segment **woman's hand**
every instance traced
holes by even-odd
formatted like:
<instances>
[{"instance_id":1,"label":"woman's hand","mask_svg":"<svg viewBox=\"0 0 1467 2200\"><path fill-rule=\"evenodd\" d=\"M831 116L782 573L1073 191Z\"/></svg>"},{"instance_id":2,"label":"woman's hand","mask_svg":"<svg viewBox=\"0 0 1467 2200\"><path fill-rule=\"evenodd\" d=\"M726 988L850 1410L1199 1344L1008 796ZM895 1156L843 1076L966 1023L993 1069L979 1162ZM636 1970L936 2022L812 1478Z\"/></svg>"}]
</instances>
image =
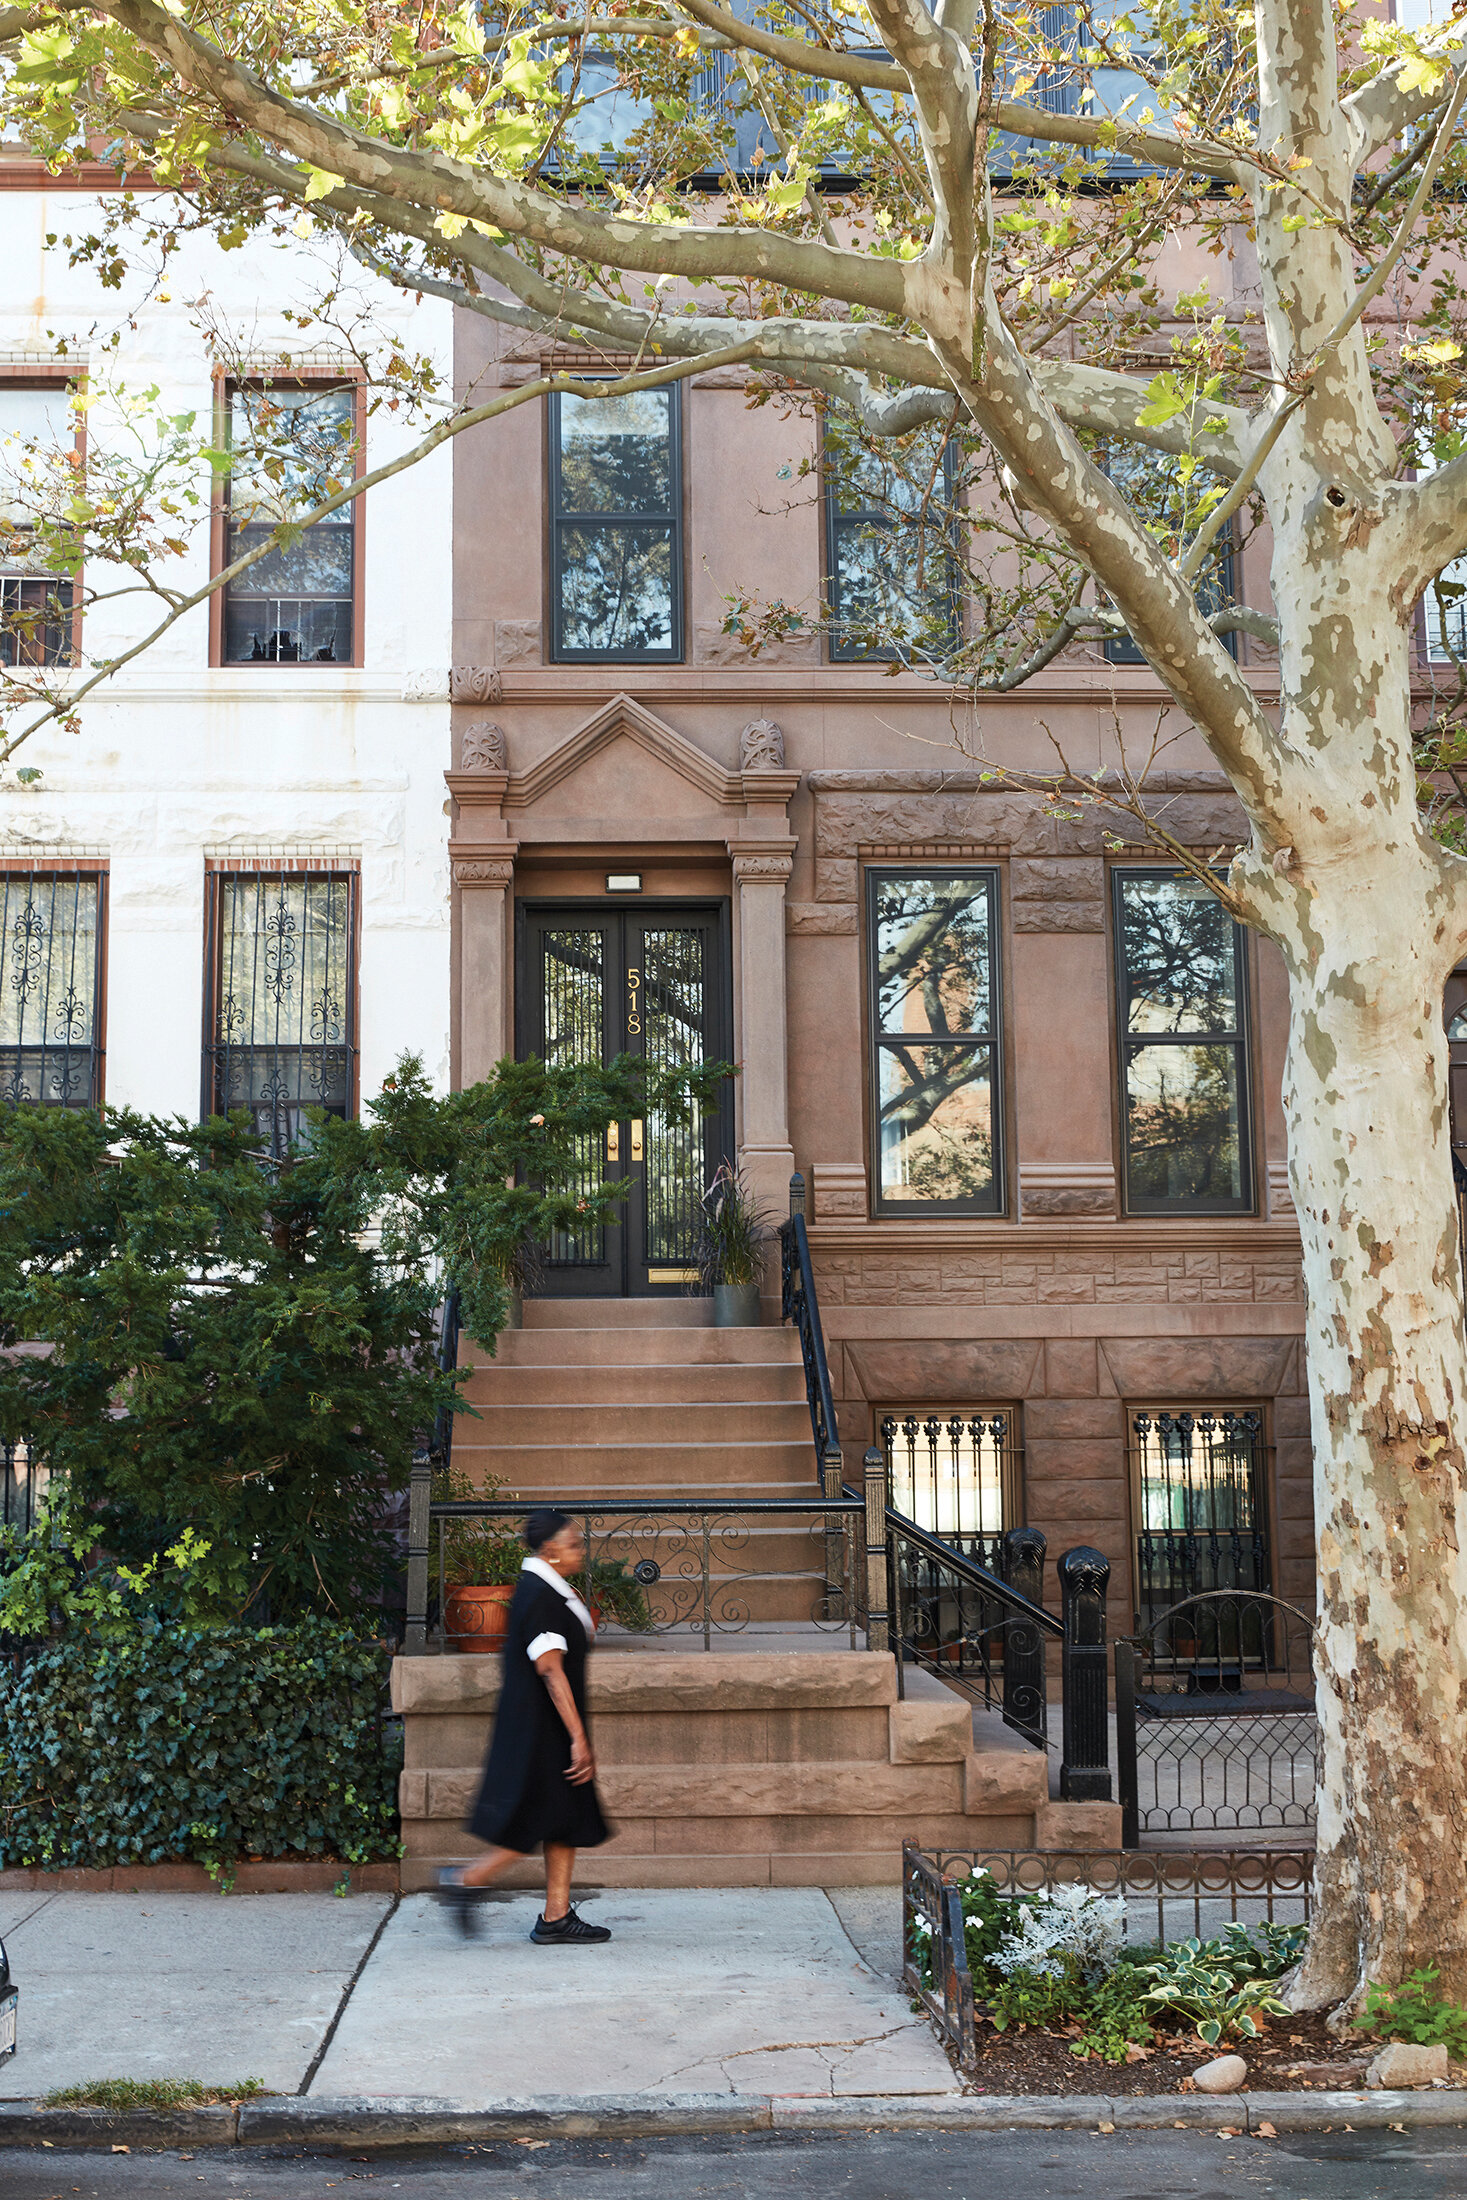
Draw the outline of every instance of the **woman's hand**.
<instances>
[{"instance_id":1,"label":"woman's hand","mask_svg":"<svg viewBox=\"0 0 1467 2200\"><path fill-rule=\"evenodd\" d=\"M570 1783L578 1785L588 1783L593 1780L595 1772L594 1755L586 1735L584 1731L572 1738L570 1764L567 1776Z\"/></svg>"}]
</instances>

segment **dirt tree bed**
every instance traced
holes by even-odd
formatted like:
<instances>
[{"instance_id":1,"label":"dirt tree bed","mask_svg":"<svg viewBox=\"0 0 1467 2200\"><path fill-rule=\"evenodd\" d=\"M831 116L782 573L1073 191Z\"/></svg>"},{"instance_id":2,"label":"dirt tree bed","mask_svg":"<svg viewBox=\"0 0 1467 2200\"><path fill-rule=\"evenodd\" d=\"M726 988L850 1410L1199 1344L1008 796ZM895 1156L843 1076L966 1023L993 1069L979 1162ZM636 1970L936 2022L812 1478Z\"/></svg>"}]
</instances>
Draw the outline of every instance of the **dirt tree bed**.
<instances>
[{"instance_id":1,"label":"dirt tree bed","mask_svg":"<svg viewBox=\"0 0 1467 2200\"><path fill-rule=\"evenodd\" d=\"M1359 2043L1338 2041L1328 2031L1323 2013L1277 2019L1256 2039L1209 2049L1193 2035L1160 2036L1138 2061L1118 2065L1075 2056L1065 2034L1034 2028L999 2033L980 2020L976 2070L963 2074L971 2090L999 2094L1142 2096L1190 2090L1191 2072L1220 2053L1240 2052L1248 2065L1248 2089L1280 2091L1344 2088L1360 2085L1366 2065L1380 2043L1358 2036Z\"/></svg>"}]
</instances>

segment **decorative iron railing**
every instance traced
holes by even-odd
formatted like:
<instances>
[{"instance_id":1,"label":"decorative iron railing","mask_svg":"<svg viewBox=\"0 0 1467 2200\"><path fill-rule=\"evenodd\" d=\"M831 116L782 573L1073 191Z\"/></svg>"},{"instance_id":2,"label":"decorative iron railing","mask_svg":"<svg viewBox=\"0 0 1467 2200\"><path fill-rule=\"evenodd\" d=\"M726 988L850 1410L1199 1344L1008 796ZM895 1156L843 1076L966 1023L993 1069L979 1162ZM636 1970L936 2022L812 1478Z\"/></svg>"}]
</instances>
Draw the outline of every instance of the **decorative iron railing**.
<instances>
[{"instance_id":1,"label":"decorative iron railing","mask_svg":"<svg viewBox=\"0 0 1467 2200\"><path fill-rule=\"evenodd\" d=\"M1002 1539L1001 1560L1011 1560L1021 1588L888 1507L892 1633L901 1686L905 1664L916 1664L1001 1715L1007 1725L1039 1749L1048 1746L1048 1719L1045 1646L1048 1639L1063 1639L1063 1624L1038 1602L1044 1559L1044 1538L1022 1529Z\"/></svg>"},{"instance_id":2,"label":"decorative iron railing","mask_svg":"<svg viewBox=\"0 0 1467 2200\"><path fill-rule=\"evenodd\" d=\"M1184 1600L1162 1614L1142 1634L1114 1645L1118 1791L1126 1846L1170 1834L1233 1831L1312 1837L1318 1764L1318 1731L1313 1678L1314 1624L1305 1612L1271 1595L1215 1591Z\"/></svg>"},{"instance_id":3,"label":"decorative iron railing","mask_svg":"<svg viewBox=\"0 0 1467 2200\"><path fill-rule=\"evenodd\" d=\"M671 1637L708 1650L733 1635L803 1633L809 1629L869 1648L864 1504L861 1500L759 1501L733 1506L606 1495L589 1504L567 1503L561 1508L582 1523L587 1541L587 1569L576 1585L614 1638ZM426 1533L421 1567L410 1552L405 1649L408 1653L477 1648L483 1630L465 1597L457 1610L454 1595L466 1530L478 1545L500 1533L504 1577L527 1508L521 1499L424 1502ZM433 1464L425 1452L414 1463L415 1484L426 1484Z\"/></svg>"},{"instance_id":4,"label":"decorative iron railing","mask_svg":"<svg viewBox=\"0 0 1467 2200\"><path fill-rule=\"evenodd\" d=\"M0 1442L0 1526L26 1536L36 1527L49 1476L44 1462L25 1441Z\"/></svg>"},{"instance_id":5,"label":"decorative iron railing","mask_svg":"<svg viewBox=\"0 0 1467 2200\"><path fill-rule=\"evenodd\" d=\"M1008 1897L1042 1897L1061 1885L1079 1885L1126 1900L1125 1935L1132 1942L1166 1944L1216 1934L1225 1922L1309 1924L1314 1859L1301 1850L1212 1849L1142 1852L924 1851L909 1841L903 1847L903 1983L915 2001L919 2000L963 2067L971 2067L976 2057L978 2008L967 1954L961 1902L961 1885L977 1871L994 1893Z\"/></svg>"},{"instance_id":6,"label":"decorative iron railing","mask_svg":"<svg viewBox=\"0 0 1467 2200\"><path fill-rule=\"evenodd\" d=\"M838 1429L811 1262L804 1209L804 1180L799 1171L790 1178L791 1214L781 1228L781 1319L794 1325L800 1344L815 1449L817 1478L823 1482L828 1461L840 1464Z\"/></svg>"},{"instance_id":7,"label":"decorative iron railing","mask_svg":"<svg viewBox=\"0 0 1467 2200\"><path fill-rule=\"evenodd\" d=\"M1071 1800L1110 1799L1105 1618L1108 1561L1086 1547L1064 1553L1059 1563L1064 1618L1058 1619L1041 1604L1045 1538L1019 1529L1000 1539L1002 1572L898 1510L891 1502L888 1455L873 1445L865 1451L861 1493L865 1509L867 1638L870 1648L895 1650L899 1693L904 1691L907 1663L924 1667L1001 1716L1014 1731L1040 1749L1049 1746L1046 1664L1046 1641L1059 1639L1063 1697L1062 1796ZM804 1211L804 1179L798 1171L790 1180L791 1215L782 1228L782 1310L799 1334L819 1477L825 1501L833 1507L859 1494L842 1481L841 1453Z\"/></svg>"}]
</instances>

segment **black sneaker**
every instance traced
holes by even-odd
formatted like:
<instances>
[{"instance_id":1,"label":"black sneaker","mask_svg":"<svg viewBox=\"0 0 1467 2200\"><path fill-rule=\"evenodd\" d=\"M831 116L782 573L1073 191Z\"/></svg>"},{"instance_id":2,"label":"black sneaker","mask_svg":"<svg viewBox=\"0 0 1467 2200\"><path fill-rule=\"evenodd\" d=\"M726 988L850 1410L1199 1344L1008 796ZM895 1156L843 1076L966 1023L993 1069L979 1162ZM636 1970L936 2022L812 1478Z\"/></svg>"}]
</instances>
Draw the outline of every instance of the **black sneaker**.
<instances>
[{"instance_id":1,"label":"black sneaker","mask_svg":"<svg viewBox=\"0 0 1467 2200\"><path fill-rule=\"evenodd\" d=\"M439 1903L450 1912L462 1937L466 1940L476 1938L481 1928L477 1897L478 1890L463 1883L462 1867L441 1868L438 1875L437 1899Z\"/></svg>"},{"instance_id":2,"label":"black sneaker","mask_svg":"<svg viewBox=\"0 0 1467 2200\"><path fill-rule=\"evenodd\" d=\"M586 1923L572 1907L560 1918L552 1922L540 1914L529 1938L538 1945L584 1945L607 1942L612 1936L609 1928Z\"/></svg>"}]
</instances>

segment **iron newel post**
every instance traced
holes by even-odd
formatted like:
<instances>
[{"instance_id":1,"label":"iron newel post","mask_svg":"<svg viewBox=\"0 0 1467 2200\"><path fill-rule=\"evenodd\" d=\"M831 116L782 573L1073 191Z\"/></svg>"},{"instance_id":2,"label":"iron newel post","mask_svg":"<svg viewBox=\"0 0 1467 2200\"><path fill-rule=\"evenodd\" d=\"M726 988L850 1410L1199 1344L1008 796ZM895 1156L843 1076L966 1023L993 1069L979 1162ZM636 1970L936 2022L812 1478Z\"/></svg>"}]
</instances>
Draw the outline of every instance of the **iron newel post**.
<instances>
[{"instance_id":1,"label":"iron newel post","mask_svg":"<svg viewBox=\"0 0 1467 2200\"><path fill-rule=\"evenodd\" d=\"M1073 1801L1109 1801L1111 1797L1107 1711L1107 1658L1105 1636L1105 1608L1110 1566L1102 1552L1082 1545L1066 1551L1058 1561L1063 1623L1063 1751L1060 1775L1060 1798Z\"/></svg>"}]
</instances>

